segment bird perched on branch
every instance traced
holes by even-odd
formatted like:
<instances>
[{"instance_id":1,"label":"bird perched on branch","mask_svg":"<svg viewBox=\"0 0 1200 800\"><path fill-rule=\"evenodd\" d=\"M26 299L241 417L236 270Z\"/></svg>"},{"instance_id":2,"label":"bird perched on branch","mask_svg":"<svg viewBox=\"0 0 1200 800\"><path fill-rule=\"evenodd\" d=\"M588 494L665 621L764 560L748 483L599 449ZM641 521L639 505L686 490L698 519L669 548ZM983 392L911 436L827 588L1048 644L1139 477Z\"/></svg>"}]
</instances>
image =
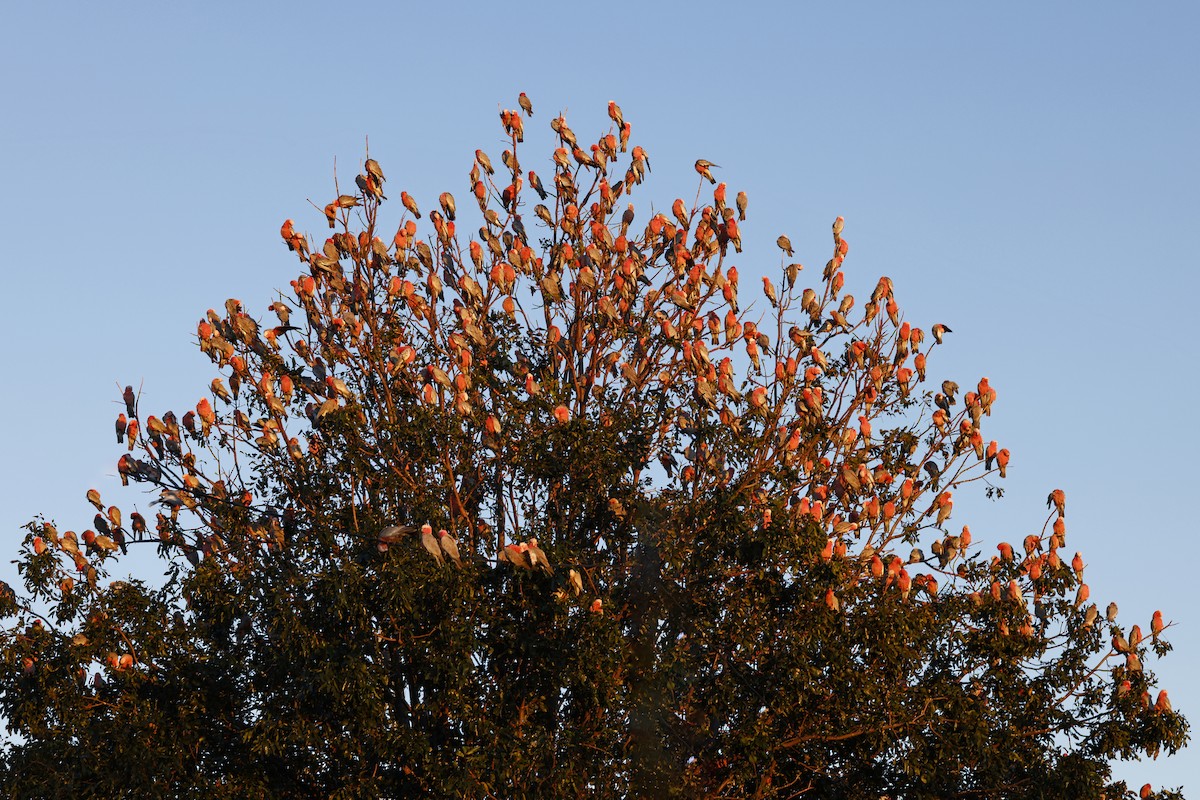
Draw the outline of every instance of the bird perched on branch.
<instances>
[{"instance_id":1,"label":"bird perched on branch","mask_svg":"<svg viewBox=\"0 0 1200 800\"><path fill-rule=\"evenodd\" d=\"M540 570L544 572L548 575L553 575L553 570L549 563L545 552L540 549L537 538L531 538L526 542L527 553L532 567Z\"/></svg>"},{"instance_id":2,"label":"bird perched on branch","mask_svg":"<svg viewBox=\"0 0 1200 800\"><path fill-rule=\"evenodd\" d=\"M445 529L440 529L437 534L438 538L438 543L442 552L458 569L462 569L462 564L458 548L456 539L448 533Z\"/></svg>"},{"instance_id":3,"label":"bird perched on branch","mask_svg":"<svg viewBox=\"0 0 1200 800\"><path fill-rule=\"evenodd\" d=\"M386 551L389 545L398 543L407 537L417 532L417 528L407 525L389 525L381 530L377 537L377 541L380 551Z\"/></svg>"},{"instance_id":4,"label":"bird perched on branch","mask_svg":"<svg viewBox=\"0 0 1200 800\"><path fill-rule=\"evenodd\" d=\"M421 526L420 533L422 546L432 555L440 567L444 563L444 560L441 548L430 524L427 523Z\"/></svg>"},{"instance_id":5,"label":"bird perched on branch","mask_svg":"<svg viewBox=\"0 0 1200 800\"><path fill-rule=\"evenodd\" d=\"M534 567L527 553L528 547L523 544L518 544L514 542L504 546L500 550L497 555L497 563L503 562L507 562L513 565L530 571Z\"/></svg>"}]
</instances>

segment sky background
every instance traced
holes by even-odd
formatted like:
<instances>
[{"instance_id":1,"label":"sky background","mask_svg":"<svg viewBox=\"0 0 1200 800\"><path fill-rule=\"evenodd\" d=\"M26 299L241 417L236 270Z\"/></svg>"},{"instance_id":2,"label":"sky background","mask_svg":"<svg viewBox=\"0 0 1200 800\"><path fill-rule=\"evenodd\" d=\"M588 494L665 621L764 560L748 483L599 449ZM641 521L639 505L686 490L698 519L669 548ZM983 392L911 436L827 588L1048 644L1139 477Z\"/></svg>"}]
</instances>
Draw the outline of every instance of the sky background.
<instances>
[{"instance_id":1,"label":"sky background","mask_svg":"<svg viewBox=\"0 0 1200 800\"><path fill-rule=\"evenodd\" d=\"M1149 663L1179 710L1200 721L1200 614L1194 583L1196 429L1187 405L1197 397L1196 303L1200 195L1199 10L1189 3L997 4L604 3L590 4L233 4L19 4L7 9L0 37L0 237L8 311L0 319L11 383L0 399L5 421L0 547L15 556L24 523L41 511L69 527L86 527L93 513L83 496L93 486L128 513L152 499L118 485L112 424L125 383L143 387L144 409L182 411L200 399L214 371L194 345L195 323L207 309L237 296L259 315L298 272L277 231L286 216L318 238L326 231L318 209L333 197L333 168L351 185L368 140L396 198L404 188L428 208L445 189L465 198L473 150L502 151L498 112L525 90L535 104L522 165L551 175L549 120L561 110L583 141L608 131L607 100L617 99L654 169L635 201L667 209L675 196L695 197L697 157L720 164L718 178L751 198L739 269L748 288L779 268L775 237L786 232L815 280L830 252L830 221L845 216L847 288L864 297L883 273L892 278L907 318L922 328L940 321L954 330L930 364L931 379L953 378L968 387L987 374L999 397L983 432L1014 453L1001 502L956 498L956 515L988 549L1042 529L1047 492L1060 486L1067 495L1068 551L1083 550L1093 600L1120 602L1122 624L1147 627L1156 607L1177 624L1168 634L1177 652ZM1120 778L1200 790L1195 747L1172 758L1117 766ZM0 576L14 582L15 570L3 556Z\"/></svg>"}]
</instances>

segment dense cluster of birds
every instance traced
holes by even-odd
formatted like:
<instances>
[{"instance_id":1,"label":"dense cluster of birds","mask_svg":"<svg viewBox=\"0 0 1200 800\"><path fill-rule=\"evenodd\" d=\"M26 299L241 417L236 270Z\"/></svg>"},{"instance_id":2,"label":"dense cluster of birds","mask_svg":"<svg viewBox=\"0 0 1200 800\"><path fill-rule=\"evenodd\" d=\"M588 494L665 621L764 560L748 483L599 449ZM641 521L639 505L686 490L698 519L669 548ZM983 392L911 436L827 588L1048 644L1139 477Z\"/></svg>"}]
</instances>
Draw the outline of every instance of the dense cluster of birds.
<instances>
[{"instance_id":1,"label":"dense cluster of birds","mask_svg":"<svg viewBox=\"0 0 1200 800\"><path fill-rule=\"evenodd\" d=\"M407 190L397 193L404 213L394 234L384 234L378 219L388 181L379 162L366 157L352 194L340 193L322 209L331 234L318 246L288 218L279 234L306 269L291 282L291 295L271 302L272 322L258 320L235 298L197 323L198 346L223 372L185 415L142 416L131 385L116 423L120 478L157 487L156 541L192 561L247 559L233 539L246 537L259 552L279 553L302 526L303 509L275 507L255 496L237 471L206 464L196 454L206 446L253 452L277 467L274 477L285 487L317 466L339 434L335 420L377 435L402 400L457 417L497 459L505 454L505 431L609 423L596 399L607 390L619 406L659 410L649 452L681 490L695 495L741 482L759 529L816 527L824 544L812 561L852 565L843 584L824 588L825 609L840 614L844 587L866 580L906 601L938 602L939 586L970 579L973 540L968 527L949 535L956 486L980 474L1006 477L1011 453L981 431L998 395L985 376L969 391L947 379L922 403L918 388L928 377L928 356L952 329L941 322L921 329L902 317L891 278L881 277L862 304L845 291L845 219L832 222L833 251L814 287L800 288L801 265L789 236L779 234L780 284L762 277L765 310L741 296L738 269L727 261L741 251L749 198L739 191L730 207L717 163L698 158L693 165L712 201L690 207L681 197L635 228L638 212L626 199L652 170L645 149L630 145L631 125L615 101L607 106L613 128L591 145L580 141L561 113L549 122L557 141L550 175L523 169L517 154L533 104L521 93L517 109L499 113L509 143L496 164L484 150L474 151L467 183L483 224L464 244L457 230L465 214L449 191L424 213ZM1048 497L1048 529L1024 539L1022 557L1006 542L989 564L990 582L969 593L975 604L1012 610L989 617L1001 635L1042 636L1050 613L1046 595L1074 587L1075 624L1088 630L1098 622L1079 555L1065 562L1065 495L1057 489ZM436 564L469 574L472 560L553 578L551 559L535 537L505 539L498 520L482 520L477 490L448 463L446 518L417 525L397 522L359 538L382 553L414 539ZM147 520L135 511L125 529L121 512L88 492L98 514L82 537L45 525L33 544L40 556L48 544L70 555L79 571L147 536ZM1125 656L1118 682L1139 671L1140 630L1118 630L1112 608L1112 655ZM737 468L701 429L710 422L756 446L754 457ZM561 600L584 593L583 573L574 568L550 583ZM537 353L506 351L504 325L526 326ZM910 409L929 410L908 426L879 430L879 419ZM612 517L622 518L630 498L609 498ZM913 532L935 537L926 551L912 546ZM546 237L536 250L528 228L540 222ZM1154 641L1166 626L1157 611L1150 627ZM198 524L185 529L180 512L193 514ZM603 601L595 596L587 607L602 614ZM785 469L791 485L771 483ZM456 530L471 536L461 549ZM1170 709L1164 692L1155 709Z\"/></svg>"}]
</instances>

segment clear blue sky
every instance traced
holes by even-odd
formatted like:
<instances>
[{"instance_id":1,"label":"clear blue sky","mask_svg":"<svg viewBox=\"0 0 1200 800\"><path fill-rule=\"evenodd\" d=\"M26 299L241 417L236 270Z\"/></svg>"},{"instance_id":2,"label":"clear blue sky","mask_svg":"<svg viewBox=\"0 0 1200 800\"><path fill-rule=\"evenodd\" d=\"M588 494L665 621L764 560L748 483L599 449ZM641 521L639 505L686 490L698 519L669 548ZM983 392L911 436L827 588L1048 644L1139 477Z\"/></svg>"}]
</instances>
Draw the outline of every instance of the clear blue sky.
<instances>
[{"instance_id":1,"label":"clear blue sky","mask_svg":"<svg viewBox=\"0 0 1200 800\"><path fill-rule=\"evenodd\" d=\"M1004 501L955 504L985 547L1041 529L1046 493L1059 486L1067 493L1068 550L1083 550L1093 598L1120 602L1123 623L1147 625L1156 607L1173 621L1174 655L1151 665L1179 708L1200 723L1200 607L1195 601L1193 558L1196 431L1187 408L1200 389L1192 310L1198 291L1200 12L1191 4L705 4L366 4L344 11L335 3L74 4L12 4L0 35L3 113L0 123L0 225L8 312L1 318L10 388L0 396L6 426L0 546L14 552L20 525L41 511L75 527L92 518L83 492L93 485L128 511L151 498L116 489L113 426L120 386L144 384L146 408L182 410L199 399L212 373L192 342L197 318L232 295L260 312L297 272L277 233L285 216L320 236L322 218L306 201L328 202L335 157L343 178L353 177L367 136L396 196L403 187L429 207L444 189L464 195L473 149L501 150L497 112L525 90L536 105L528 159L549 149L543 126L561 109L581 137L607 130L606 102L616 98L654 166L649 191L661 206L695 192L698 156L720 164L719 177L751 197L741 271L748 286L779 264L774 237L787 232L801 261L818 267L828 257L830 220L846 217L848 285L862 294L886 273L913 324L946 323L954 332L930 372L968 385L987 374L1000 397L985 431L1014 452ZM1195 753L1117 768L1132 783L1200 786ZM0 577L14 579L5 555Z\"/></svg>"}]
</instances>

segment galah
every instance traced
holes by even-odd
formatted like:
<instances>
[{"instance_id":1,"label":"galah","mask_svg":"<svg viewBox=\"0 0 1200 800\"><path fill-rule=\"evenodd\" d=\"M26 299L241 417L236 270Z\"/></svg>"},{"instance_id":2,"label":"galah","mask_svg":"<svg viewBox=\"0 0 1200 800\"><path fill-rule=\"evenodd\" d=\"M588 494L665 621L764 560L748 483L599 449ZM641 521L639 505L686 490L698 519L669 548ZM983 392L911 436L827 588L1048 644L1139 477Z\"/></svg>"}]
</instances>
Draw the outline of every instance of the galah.
<instances>
[{"instance_id":1,"label":"galah","mask_svg":"<svg viewBox=\"0 0 1200 800\"><path fill-rule=\"evenodd\" d=\"M443 554L452 561L457 568L462 569L462 564L458 548L457 541L444 529L440 529L437 534L438 538L438 543Z\"/></svg>"},{"instance_id":2,"label":"galah","mask_svg":"<svg viewBox=\"0 0 1200 800\"><path fill-rule=\"evenodd\" d=\"M615 101L608 101L608 113L610 117L620 130L625 124L622 112L620 108Z\"/></svg>"},{"instance_id":3,"label":"galah","mask_svg":"<svg viewBox=\"0 0 1200 800\"><path fill-rule=\"evenodd\" d=\"M406 192L402 190L401 195L401 201L405 208L417 218L419 219L421 215L419 208L415 200Z\"/></svg>"},{"instance_id":4,"label":"galah","mask_svg":"<svg viewBox=\"0 0 1200 800\"><path fill-rule=\"evenodd\" d=\"M764 292L771 304L773 308L778 306L778 300L775 288L770 280L766 275L762 279L764 288Z\"/></svg>"},{"instance_id":5,"label":"galah","mask_svg":"<svg viewBox=\"0 0 1200 800\"><path fill-rule=\"evenodd\" d=\"M417 532L417 528L407 525L390 525L380 530L376 541L385 546L398 543L407 537Z\"/></svg>"},{"instance_id":6,"label":"galah","mask_svg":"<svg viewBox=\"0 0 1200 800\"><path fill-rule=\"evenodd\" d=\"M386 180L379 164L374 159L368 158L365 162L364 167L366 171L378 184L382 184Z\"/></svg>"},{"instance_id":7,"label":"galah","mask_svg":"<svg viewBox=\"0 0 1200 800\"><path fill-rule=\"evenodd\" d=\"M523 568L528 570L534 568L527 553L527 546L510 543L501 549L497 556L497 562L506 561L517 567Z\"/></svg>"},{"instance_id":8,"label":"galah","mask_svg":"<svg viewBox=\"0 0 1200 800\"><path fill-rule=\"evenodd\" d=\"M444 564L444 560L441 549L435 536L432 527L429 523L425 523L420 529L421 535L421 542L426 551L432 555L439 566Z\"/></svg>"},{"instance_id":9,"label":"galah","mask_svg":"<svg viewBox=\"0 0 1200 800\"><path fill-rule=\"evenodd\" d=\"M1059 517L1065 517L1065 493L1060 489L1055 489L1047 496L1047 505L1048 509L1052 506L1056 509Z\"/></svg>"},{"instance_id":10,"label":"galah","mask_svg":"<svg viewBox=\"0 0 1200 800\"><path fill-rule=\"evenodd\" d=\"M526 544L528 556L532 566L536 568L540 569L548 575L553 575L553 569L549 564L545 553L539 548L537 538L530 538Z\"/></svg>"},{"instance_id":11,"label":"galah","mask_svg":"<svg viewBox=\"0 0 1200 800\"><path fill-rule=\"evenodd\" d=\"M1151 627L1152 638L1157 641L1158 636L1165 627L1161 610L1156 610L1152 616Z\"/></svg>"},{"instance_id":12,"label":"galah","mask_svg":"<svg viewBox=\"0 0 1200 800\"><path fill-rule=\"evenodd\" d=\"M452 222L456 220L456 205L453 196L450 192L443 192L439 197L439 202L448 219Z\"/></svg>"},{"instance_id":13,"label":"galah","mask_svg":"<svg viewBox=\"0 0 1200 800\"><path fill-rule=\"evenodd\" d=\"M711 172L711 167L718 166L718 165L703 159L698 159L695 163L695 169L701 176L708 179L711 185L717 183Z\"/></svg>"},{"instance_id":14,"label":"galah","mask_svg":"<svg viewBox=\"0 0 1200 800\"><path fill-rule=\"evenodd\" d=\"M840 609L840 603L832 588L827 588L824 600L826 607L831 611L837 613Z\"/></svg>"},{"instance_id":15,"label":"galah","mask_svg":"<svg viewBox=\"0 0 1200 800\"><path fill-rule=\"evenodd\" d=\"M495 171L490 159L484 151L478 149L475 151L476 161L488 175L494 175Z\"/></svg>"},{"instance_id":16,"label":"galah","mask_svg":"<svg viewBox=\"0 0 1200 800\"><path fill-rule=\"evenodd\" d=\"M1090 629L1098 617L1098 609L1094 604L1090 605L1085 613L1083 628Z\"/></svg>"},{"instance_id":17,"label":"galah","mask_svg":"<svg viewBox=\"0 0 1200 800\"><path fill-rule=\"evenodd\" d=\"M124 390L123 395L123 399L125 404L128 417L132 418L136 417L136 397L132 385L127 385Z\"/></svg>"}]
</instances>

